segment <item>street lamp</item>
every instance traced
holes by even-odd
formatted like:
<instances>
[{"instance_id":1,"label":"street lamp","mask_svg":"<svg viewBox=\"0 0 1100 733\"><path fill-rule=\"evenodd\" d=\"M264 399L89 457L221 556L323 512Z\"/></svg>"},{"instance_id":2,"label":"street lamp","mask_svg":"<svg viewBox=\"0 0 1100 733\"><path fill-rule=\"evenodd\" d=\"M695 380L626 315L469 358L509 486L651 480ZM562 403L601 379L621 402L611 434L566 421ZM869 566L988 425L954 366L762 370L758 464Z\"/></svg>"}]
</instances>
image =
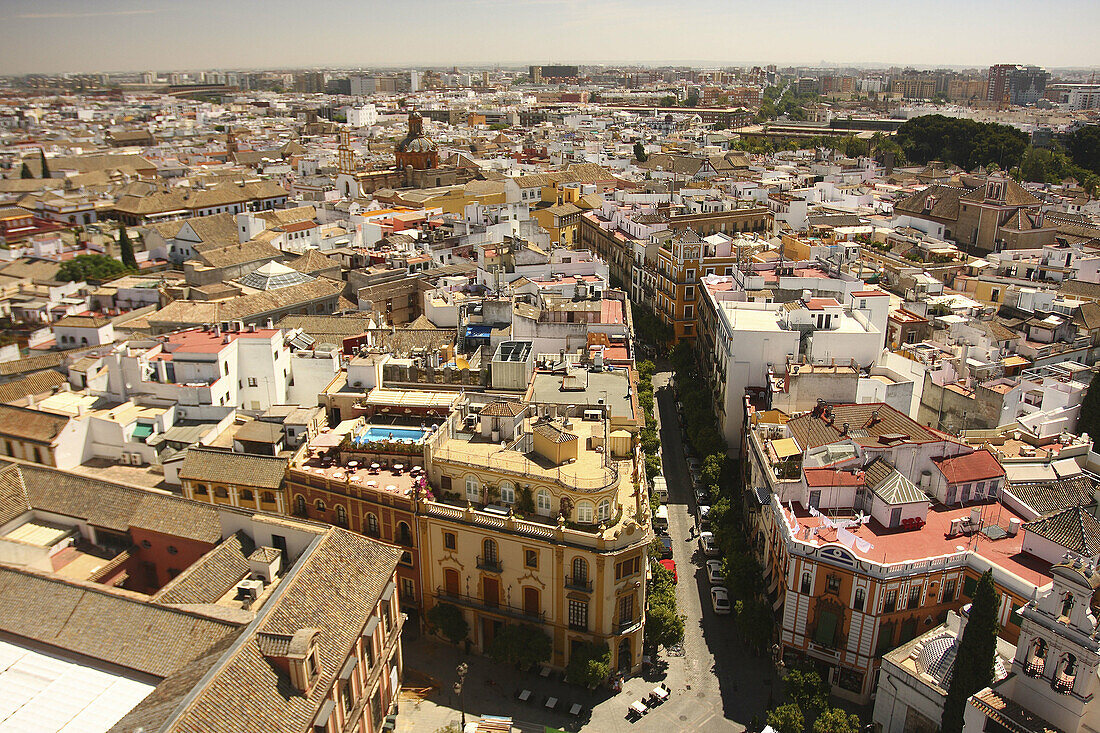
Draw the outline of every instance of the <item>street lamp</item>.
<instances>
[{"instance_id":1,"label":"street lamp","mask_svg":"<svg viewBox=\"0 0 1100 733\"><path fill-rule=\"evenodd\" d=\"M468 671L468 665L464 662L460 662L456 668L457 680L453 686L455 694L459 697L460 705L462 730L465 730L466 720L465 721L463 687L465 678Z\"/></svg>"}]
</instances>

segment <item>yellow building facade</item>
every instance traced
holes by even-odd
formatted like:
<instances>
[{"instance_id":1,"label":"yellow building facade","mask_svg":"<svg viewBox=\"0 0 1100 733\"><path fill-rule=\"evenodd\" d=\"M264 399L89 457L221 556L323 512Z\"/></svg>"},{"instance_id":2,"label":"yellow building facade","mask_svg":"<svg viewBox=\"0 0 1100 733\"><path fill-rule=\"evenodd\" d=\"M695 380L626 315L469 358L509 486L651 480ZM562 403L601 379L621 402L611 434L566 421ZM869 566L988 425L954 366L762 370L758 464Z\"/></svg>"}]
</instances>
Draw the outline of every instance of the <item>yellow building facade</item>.
<instances>
[{"instance_id":1,"label":"yellow building facade","mask_svg":"<svg viewBox=\"0 0 1100 733\"><path fill-rule=\"evenodd\" d=\"M426 450L430 493L419 502L425 609L444 602L460 608L469 625L471 646L485 652L505 624L526 623L540 626L553 641L552 667L563 668L578 645L588 642L608 644L614 669L633 671L641 665L647 550L653 535L636 441L611 440L607 421L538 417L539 406L497 401L476 414L461 406L431 439Z\"/></svg>"}]
</instances>

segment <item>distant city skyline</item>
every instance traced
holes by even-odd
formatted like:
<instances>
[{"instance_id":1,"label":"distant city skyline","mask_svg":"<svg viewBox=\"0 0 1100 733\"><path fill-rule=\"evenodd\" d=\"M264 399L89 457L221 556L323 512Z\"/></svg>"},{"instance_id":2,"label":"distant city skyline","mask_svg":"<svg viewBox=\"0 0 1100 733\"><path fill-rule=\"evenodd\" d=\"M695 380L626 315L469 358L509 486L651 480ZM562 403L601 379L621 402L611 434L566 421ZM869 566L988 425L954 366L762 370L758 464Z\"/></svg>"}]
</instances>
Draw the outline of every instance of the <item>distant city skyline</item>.
<instances>
[{"instance_id":1,"label":"distant city skyline","mask_svg":"<svg viewBox=\"0 0 1100 733\"><path fill-rule=\"evenodd\" d=\"M1051 68L1100 67L1095 41L1100 29L1100 3L1095 0L1052 0L1042 5L1015 0L928 0L919 6L888 0L873 5L847 0L809 4L788 0L763 4L734 0L686 0L673 4L647 0L605 0L595 3L578 0L410 0L400 3L341 0L242 2L237 1L97 0L94 4L69 0L0 0L0 40L6 50L0 68L2 74L240 68L377 67L563 63L585 64L804 65L910 65L922 67L984 67L997 63L1035 64Z\"/></svg>"}]
</instances>

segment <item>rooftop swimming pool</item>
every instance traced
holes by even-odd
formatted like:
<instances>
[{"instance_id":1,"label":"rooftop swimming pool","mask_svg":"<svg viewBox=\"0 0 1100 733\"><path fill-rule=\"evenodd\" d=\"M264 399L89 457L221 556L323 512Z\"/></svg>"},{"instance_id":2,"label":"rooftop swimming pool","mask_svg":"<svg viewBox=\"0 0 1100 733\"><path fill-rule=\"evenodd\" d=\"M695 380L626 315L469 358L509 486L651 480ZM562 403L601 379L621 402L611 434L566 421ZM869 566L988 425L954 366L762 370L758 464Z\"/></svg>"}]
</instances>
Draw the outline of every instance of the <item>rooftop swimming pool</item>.
<instances>
[{"instance_id":1,"label":"rooftop swimming pool","mask_svg":"<svg viewBox=\"0 0 1100 733\"><path fill-rule=\"evenodd\" d=\"M369 425L353 439L356 444L362 444L378 442L391 442L420 443L429 432L428 428Z\"/></svg>"}]
</instances>

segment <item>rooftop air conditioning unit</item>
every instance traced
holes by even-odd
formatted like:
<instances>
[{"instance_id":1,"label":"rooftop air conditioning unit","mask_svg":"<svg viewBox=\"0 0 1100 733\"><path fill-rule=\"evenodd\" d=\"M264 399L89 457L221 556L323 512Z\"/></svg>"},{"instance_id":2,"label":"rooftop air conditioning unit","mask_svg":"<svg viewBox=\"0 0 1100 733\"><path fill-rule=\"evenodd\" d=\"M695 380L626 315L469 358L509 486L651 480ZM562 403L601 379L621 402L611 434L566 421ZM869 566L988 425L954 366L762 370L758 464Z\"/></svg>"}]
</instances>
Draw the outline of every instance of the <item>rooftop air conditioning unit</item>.
<instances>
[{"instance_id":1,"label":"rooftop air conditioning unit","mask_svg":"<svg viewBox=\"0 0 1100 733\"><path fill-rule=\"evenodd\" d=\"M236 586L236 600L243 600L248 599L255 601L264 588L264 582L261 580L246 579L239 582Z\"/></svg>"}]
</instances>

